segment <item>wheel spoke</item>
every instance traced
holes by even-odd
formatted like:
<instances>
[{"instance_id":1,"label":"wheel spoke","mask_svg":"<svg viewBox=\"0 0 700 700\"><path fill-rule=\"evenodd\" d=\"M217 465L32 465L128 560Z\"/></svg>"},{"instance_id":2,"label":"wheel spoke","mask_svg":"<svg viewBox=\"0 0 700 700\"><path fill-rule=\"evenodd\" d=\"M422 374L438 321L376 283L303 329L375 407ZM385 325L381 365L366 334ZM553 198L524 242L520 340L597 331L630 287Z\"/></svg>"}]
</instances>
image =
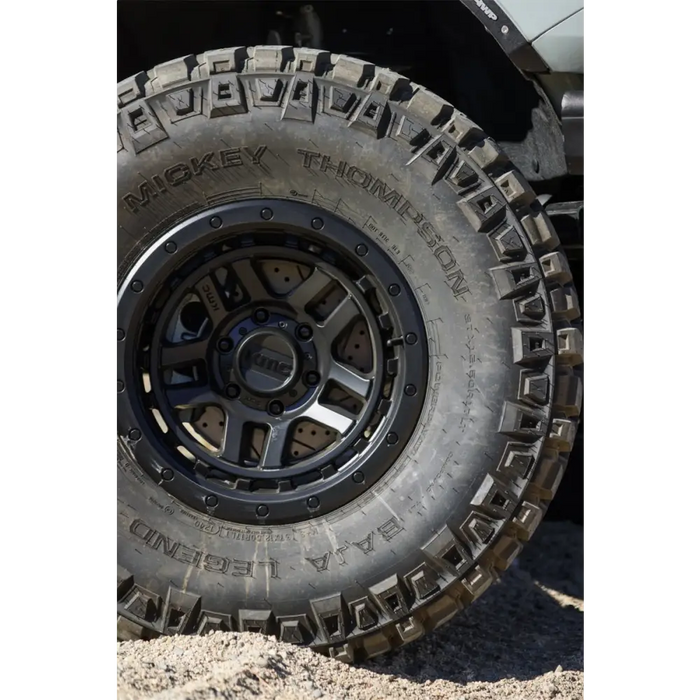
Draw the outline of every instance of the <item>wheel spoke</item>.
<instances>
[{"instance_id":1,"label":"wheel spoke","mask_svg":"<svg viewBox=\"0 0 700 700\"><path fill-rule=\"evenodd\" d=\"M305 417L313 421L326 426L342 434L354 423L354 418L337 408L323 405L317 402L304 412Z\"/></svg>"},{"instance_id":2,"label":"wheel spoke","mask_svg":"<svg viewBox=\"0 0 700 700\"><path fill-rule=\"evenodd\" d=\"M260 457L259 466L264 469L277 468L281 467L287 440L289 424L288 422L278 424L274 423L270 423L262 453Z\"/></svg>"},{"instance_id":3,"label":"wheel spoke","mask_svg":"<svg viewBox=\"0 0 700 700\"><path fill-rule=\"evenodd\" d=\"M166 394L169 401L172 406L180 407L197 406L205 404L218 404L217 398L208 385L196 385L190 383L186 384L178 384L172 385L166 388Z\"/></svg>"},{"instance_id":4,"label":"wheel spoke","mask_svg":"<svg viewBox=\"0 0 700 700\"><path fill-rule=\"evenodd\" d=\"M226 423L225 432L221 443L219 456L228 461L234 463L239 463L244 429L245 425L238 417L228 412Z\"/></svg>"},{"instance_id":5,"label":"wheel spoke","mask_svg":"<svg viewBox=\"0 0 700 700\"><path fill-rule=\"evenodd\" d=\"M369 392L370 386L370 380L364 375L358 372L349 366L343 365L334 360L331 365L329 375L329 379L340 385L344 389L362 398L366 398Z\"/></svg>"},{"instance_id":6,"label":"wheel spoke","mask_svg":"<svg viewBox=\"0 0 700 700\"><path fill-rule=\"evenodd\" d=\"M207 346L207 341L197 340L190 342L182 343L175 345L163 346L161 350L161 363L164 368L186 365L190 365L199 360L204 360Z\"/></svg>"},{"instance_id":7,"label":"wheel spoke","mask_svg":"<svg viewBox=\"0 0 700 700\"><path fill-rule=\"evenodd\" d=\"M263 302L269 297L269 293L256 269L252 259L244 259L233 262L232 267L238 281L252 303Z\"/></svg>"},{"instance_id":8,"label":"wheel spoke","mask_svg":"<svg viewBox=\"0 0 700 700\"><path fill-rule=\"evenodd\" d=\"M207 275L196 284L196 289L214 325L220 323L226 316L228 312L225 304L223 295L217 282L212 275Z\"/></svg>"},{"instance_id":9,"label":"wheel spoke","mask_svg":"<svg viewBox=\"0 0 700 700\"><path fill-rule=\"evenodd\" d=\"M337 337L359 313L357 307L351 296L346 296L339 304L333 312L325 319L322 328L329 338L333 339Z\"/></svg>"},{"instance_id":10,"label":"wheel spoke","mask_svg":"<svg viewBox=\"0 0 700 700\"><path fill-rule=\"evenodd\" d=\"M287 298L288 302L294 307L299 310L304 310L311 300L325 288L329 282L329 278L317 269L293 290L289 294Z\"/></svg>"}]
</instances>

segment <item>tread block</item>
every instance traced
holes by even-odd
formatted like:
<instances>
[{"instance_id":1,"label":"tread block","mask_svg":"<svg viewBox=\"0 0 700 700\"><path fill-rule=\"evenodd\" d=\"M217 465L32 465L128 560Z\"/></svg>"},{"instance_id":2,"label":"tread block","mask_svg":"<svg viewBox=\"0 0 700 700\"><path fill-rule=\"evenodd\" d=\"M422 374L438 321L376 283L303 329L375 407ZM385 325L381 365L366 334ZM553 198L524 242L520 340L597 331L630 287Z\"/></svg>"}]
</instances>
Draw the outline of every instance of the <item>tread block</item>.
<instances>
[{"instance_id":1,"label":"tread block","mask_svg":"<svg viewBox=\"0 0 700 700\"><path fill-rule=\"evenodd\" d=\"M491 475L487 475L483 483L471 501L471 505L479 508L483 510L488 514L498 518L507 519L515 508L517 504L517 496L504 484L494 479Z\"/></svg>"},{"instance_id":2,"label":"tread block","mask_svg":"<svg viewBox=\"0 0 700 700\"><path fill-rule=\"evenodd\" d=\"M118 107L122 108L145 96L145 87L148 82L148 76L145 72L141 72L118 83L117 88L117 97Z\"/></svg>"},{"instance_id":3,"label":"tread block","mask_svg":"<svg viewBox=\"0 0 700 700\"><path fill-rule=\"evenodd\" d=\"M235 72L240 71L248 56L246 47L236 47L209 51L204 54L205 66L208 73L211 76L222 73Z\"/></svg>"},{"instance_id":4,"label":"tread block","mask_svg":"<svg viewBox=\"0 0 700 700\"><path fill-rule=\"evenodd\" d=\"M524 299L514 301L516 319L521 323L534 323L543 319L546 311L544 301L541 295L536 294Z\"/></svg>"},{"instance_id":5,"label":"tread block","mask_svg":"<svg viewBox=\"0 0 700 700\"><path fill-rule=\"evenodd\" d=\"M342 114L349 118L362 102L365 94L347 87L336 85L319 80L318 85L322 92L322 96L323 112L337 116Z\"/></svg>"},{"instance_id":6,"label":"tread block","mask_svg":"<svg viewBox=\"0 0 700 700\"><path fill-rule=\"evenodd\" d=\"M140 101L124 109L121 115L122 125L122 134L126 133L131 141L135 153L139 153L151 146L164 140L169 137L155 113L146 101Z\"/></svg>"},{"instance_id":7,"label":"tread block","mask_svg":"<svg viewBox=\"0 0 700 700\"><path fill-rule=\"evenodd\" d=\"M574 288L570 286L560 288L555 288L550 291L550 296L552 303L552 310L553 316L557 319L571 321L577 319L580 315L580 309L578 297Z\"/></svg>"},{"instance_id":8,"label":"tread block","mask_svg":"<svg viewBox=\"0 0 700 700\"><path fill-rule=\"evenodd\" d=\"M564 472L565 464L559 457L558 453L553 450L545 450L542 457L540 464L531 482L526 490L526 499L530 498L550 500L554 497Z\"/></svg>"},{"instance_id":9,"label":"tread block","mask_svg":"<svg viewBox=\"0 0 700 700\"><path fill-rule=\"evenodd\" d=\"M258 73L284 71L291 67L295 56L294 51L291 47L273 46L257 46L252 49L252 54L250 60L250 72L260 72Z\"/></svg>"},{"instance_id":10,"label":"tread block","mask_svg":"<svg viewBox=\"0 0 700 700\"><path fill-rule=\"evenodd\" d=\"M478 232L486 232L491 231L505 220L506 214L506 206L499 191L493 186L460 199L457 203L471 225Z\"/></svg>"},{"instance_id":11,"label":"tread block","mask_svg":"<svg viewBox=\"0 0 700 700\"><path fill-rule=\"evenodd\" d=\"M538 248L545 248L551 250L559 246L560 242L557 234L552 223L544 213L541 212L534 215L529 214L521 218L521 223L533 247Z\"/></svg>"},{"instance_id":12,"label":"tread block","mask_svg":"<svg viewBox=\"0 0 700 700\"><path fill-rule=\"evenodd\" d=\"M573 447L576 431L576 423L570 420L561 418L554 418L551 423L549 434L547 438L547 446L555 449L561 452L570 452Z\"/></svg>"},{"instance_id":13,"label":"tread block","mask_svg":"<svg viewBox=\"0 0 700 700\"><path fill-rule=\"evenodd\" d=\"M445 178L445 182L458 194L461 196L467 192L477 187L481 181L479 176L463 156L459 155Z\"/></svg>"},{"instance_id":14,"label":"tread block","mask_svg":"<svg viewBox=\"0 0 700 700\"><path fill-rule=\"evenodd\" d=\"M377 138L381 138L386 134L391 118L391 111L388 105L388 101L385 97L374 94L369 94L364 99L361 105L355 110L350 119L350 127L372 135Z\"/></svg>"},{"instance_id":15,"label":"tread block","mask_svg":"<svg viewBox=\"0 0 700 700\"><path fill-rule=\"evenodd\" d=\"M395 574L380 583L370 588L370 592L381 608L389 617L394 618L402 617L407 614L410 608L408 597L402 583Z\"/></svg>"},{"instance_id":16,"label":"tread block","mask_svg":"<svg viewBox=\"0 0 700 700\"><path fill-rule=\"evenodd\" d=\"M418 89L412 96L408 105L408 109L418 118L427 123L433 123L440 117L447 104L444 100L429 90L425 89Z\"/></svg>"},{"instance_id":17,"label":"tread block","mask_svg":"<svg viewBox=\"0 0 700 700\"><path fill-rule=\"evenodd\" d=\"M554 252L542 256L540 259L540 264L543 271L544 277L547 282L553 282L564 285L572 281L572 275L566 258L562 252Z\"/></svg>"},{"instance_id":18,"label":"tread block","mask_svg":"<svg viewBox=\"0 0 700 700\"><path fill-rule=\"evenodd\" d=\"M350 644L345 643L345 644L329 647L328 652L330 657L334 659L348 664L353 662L355 658L354 650Z\"/></svg>"},{"instance_id":19,"label":"tread block","mask_svg":"<svg viewBox=\"0 0 700 700\"><path fill-rule=\"evenodd\" d=\"M175 123L182 120L202 113L203 91L201 86L197 86L174 91L167 94L161 101L161 105L170 118L171 122Z\"/></svg>"},{"instance_id":20,"label":"tread block","mask_svg":"<svg viewBox=\"0 0 700 700\"><path fill-rule=\"evenodd\" d=\"M407 165L411 164L420 158L433 165L435 169L435 173L432 179L432 185L442 179L454 160L455 156L455 149L448 139L438 135L422 148L408 161Z\"/></svg>"},{"instance_id":21,"label":"tread block","mask_svg":"<svg viewBox=\"0 0 700 700\"><path fill-rule=\"evenodd\" d=\"M519 398L520 400L539 405L546 405L549 398L550 388L550 381L549 376L545 374L522 370L520 375Z\"/></svg>"},{"instance_id":22,"label":"tread block","mask_svg":"<svg viewBox=\"0 0 700 700\"><path fill-rule=\"evenodd\" d=\"M552 341L551 333L535 330L527 330L513 327L512 332L514 363L524 365L541 362L548 359L554 355L554 345Z\"/></svg>"},{"instance_id":23,"label":"tread block","mask_svg":"<svg viewBox=\"0 0 700 700\"><path fill-rule=\"evenodd\" d=\"M162 601L160 597L143 588L138 585L134 585L128 598L123 605L123 609L144 622L152 623L159 617L162 605Z\"/></svg>"},{"instance_id":24,"label":"tread block","mask_svg":"<svg viewBox=\"0 0 700 700\"><path fill-rule=\"evenodd\" d=\"M199 616L201 608L201 597L197 595L183 591L172 586L169 587L165 602L164 609L163 631L168 634L183 634L191 630L190 628L195 625Z\"/></svg>"},{"instance_id":25,"label":"tread block","mask_svg":"<svg viewBox=\"0 0 700 700\"><path fill-rule=\"evenodd\" d=\"M528 205L534 201L536 195L524 177L519 173L515 171L504 173L494 181L496 185L504 195L508 203L512 205Z\"/></svg>"},{"instance_id":26,"label":"tread block","mask_svg":"<svg viewBox=\"0 0 700 700\"><path fill-rule=\"evenodd\" d=\"M200 614L199 622L196 631L197 634L204 635L214 631L235 631L235 626L231 615L224 614L203 610Z\"/></svg>"},{"instance_id":27,"label":"tread block","mask_svg":"<svg viewBox=\"0 0 700 700\"><path fill-rule=\"evenodd\" d=\"M289 85L291 82L291 77L245 75L241 75L239 79L243 87L246 101L251 105L258 108L273 107L280 107L285 99Z\"/></svg>"},{"instance_id":28,"label":"tread block","mask_svg":"<svg viewBox=\"0 0 700 700\"><path fill-rule=\"evenodd\" d=\"M281 118L301 121L314 122L314 109L317 97L316 86L312 75L304 75L296 74L293 79L288 94L288 98L284 107Z\"/></svg>"},{"instance_id":29,"label":"tread block","mask_svg":"<svg viewBox=\"0 0 700 700\"><path fill-rule=\"evenodd\" d=\"M368 597L364 597L356 601L353 601L350 605L351 615L357 628L364 630L370 629L378 624L379 616L375 606Z\"/></svg>"},{"instance_id":30,"label":"tread block","mask_svg":"<svg viewBox=\"0 0 700 700\"><path fill-rule=\"evenodd\" d=\"M582 403L583 383L580 377L576 376L568 367L569 372L561 371L557 373L556 384L556 389L554 399L554 407L556 411L562 413L567 417L575 417L579 416Z\"/></svg>"},{"instance_id":31,"label":"tread block","mask_svg":"<svg viewBox=\"0 0 700 700\"><path fill-rule=\"evenodd\" d=\"M468 149L468 153L472 160L478 167L487 172L495 166L501 164L505 165L508 161L505 155L496 145L492 139L487 137L482 139Z\"/></svg>"},{"instance_id":32,"label":"tread block","mask_svg":"<svg viewBox=\"0 0 700 700\"><path fill-rule=\"evenodd\" d=\"M517 536L526 541L530 539L539 525L545 512L537 505L528 501L524 501L518 508L511 523L511 529Z\"/></svg>"},{"instance_id":33,"label":"tread block","mask_svg":"<svg viewBox=\"0 0 700 700\"><path fill-rule=\"evenodd\" d=\"M484 593L494 580L493 574L484 565L477 564L474 568L460 583L466 591L470 602L475 601Z\"/></svg>"},{"instance_id":34,"label":"tread block","mask_svg":"<svg viewBox=\"0 0 700 700\"><path fill-rule=\"evenodd\" d=\"M427 605L424 612L426 621L432 630L434 630L444 625L456 615L462 608L459 603L448 595L444 595Z\"/></svg>"},{"instance_id":35,"label":"tread block","mask_svg":"<svg viewBox=\"0 0 700 700\"><path fill-rule=\"evenodd\" d=\"M375 657L384 654L392 649L391 641L383 631L379 631L362 639L362 645L367 658Z\"/></svg>"},{"instance_id":36,"label":"tread block","mask_svg":"<svg viewBox=\"0 0 700 700\"><path fill-rule=\"evenodd\" d=\"M436 592L440 590L439 578L437 573L432 567L427 564L421 564L405 577L412 589L415 597L418 600L426 599Z\"/></svg>"},{"instance_id":37,"label":"tread block","mask_svg":"<svg viewBox=\"0 0 700 700\"><path fill-rule=\"evenodd\" d=\"M495 519L479 513L472 512L460 527L460 532L464 535L465 543L469 548L472 558L476 559L479 554L486 548L491 541L501 523Z\"/></svg>"},{"instance_id":38,"label":"tread block","mask_svg":"<svg viewBox=\"0 0 700 700\"><path fill-rule=\"evenodd\" d=\"M508 299L524 295L529 294L536 289L541 279L541 274L536 264L524 262L522 263L513 263L499 267L491 268L489 271L494 281L498 295L501 300Z\"/></svg>"},{"instance_id":39,"label":"tread block","mask_svg":"<svg viewBox=\"0 0 700 700\"><path fill-rule=\"evenodd\" d=\"M520 443L509 442L507 445L496 471L507 483L511 483L515 480L527 480L532 474L536 459L531 445Z\"/></svg>"},{"instance_id":40,"label":"tread block","mask_svg":"<svg viewBox=\"0 0 700 700\"><path fill-rule=\"evenodd\" d=\"M414 616L408 618L396 624L396 628L400 636L403 643L408 643L421 637L424 633L425 629L421 621Z\"/></svg>"},{"instance_id":41,"label":"tread block","mask_svg":"<svg viewBox=\"0 0 700 700\"><path fill-rule=\"evenodd\" d=\"M426 554L450 572L457 575L471 564L472 560L467 550L453 533L448 526L444 526L439 532L422 550Z\"/></svg>"},{"instance_id":42,"label":"tread block","mask_svg":"<svg viewBox=\"0 0 700 700\"><path fill-rule=\"evenodd\" d=\"M463 114L454 114L444 128L444 132L454 140L458 145L462 145L467 138L483 133L475 123L470 120Z\"/></svg>"},{"instance_id":43,"label":"tread block","mask_svg":"<svg viewBox=\"0 0 700 700\"><path fill-rule=\"evenodd\" d=\"M153 70L155 75L155 81L160 89L164 90L171 87L189 82L194 72L198 67L198 62L196 56L191 55L178 58L156 66ZM155 85L154 89L159 89Z\"/></svg>"},{"instance_id":44,"label":"tread block","mask_svg":"<svg viewBox=\"0 0 700 700\"><path fill-rule=\"evenodd\" d=\"M505 402L499 432L502 434L508 435L523 440L535 440L545 436L546 422L544 414L511 402Z\"/></svg>"},{"instance_id":45,"label":"tread block","mask_svg":"<svg viewBox=\"0 0 700 700\"><path fill-rule=\"evenodd\" d=\"M333 70L332 79L350 87L362 87L373 78L375 71L375 67L371 64L353 57L334 55L332 58L336 60Z\"/></svg>"},{"instance_id":46,"label":"tread block","mask_svg":"<svg viewBox=\"0 0 700 700\"><path fill-rule=\"evenodd\" d=\"M240 632L255 632L269 635L274 633L275 619L272 610L238 610L238 627Z\"/></svg>"},{"instance_id":47,"label":"tread block","mask_svg":"<svg viewBox=\"0 0 700 700\"><path fill-rule=\"evenodd\" d=\"M134 580L133 575L124 568L118 565L117 568L117 601L121 600L133 588Z\"/></svg>"},{"instance_id":48,"label":"tread block","mask_svg":"<svg viewBox=\"0 0 700 700\"><path fill-rule=\"evenodd\" d=\"M523 546L521 542L514 538L507 535L504 535L496 542L490 552L493 558L494 564L497 569L504 572L512 563L522 550Z\"/></svg>"},{"instance_id":49,"label":"tread block","mask_svg":"<svg viewBox=\"0 0 700 700\"><path fill-rule=\"evenodd\" d=\"M583 340L581 331L577 328L569 328L559 329L556 331L557 351L557 361L565 365L575 366L583 363Z\"/></svg>"},{"instance_id":50,"label":"tread block","mask_svg":"<svg viewBox=\"0 0 700 700\"><path fill-rule=\"evenodd\" d=\"M208 99L206 109L206 115L209 117L216 117L234 114L239 114L247 111L246 103L243 91L236 75L221 75L212 77L209 82L209 86Z\"/></svg>"},{"instance_id":51,"label":"tread block","mask_svg":"<svg viewBox=\"0 0 700 700\"><path fill-rule=\"evenodd\" d=\"M304 645L312 642L315 635L312 629L310 620L306 614L301 615L281 616L277 618L279 629L279 636L280 640L287 643Z\"/></svg>"},{"instance_id":52,"label":"tread block","mask_svg":"<svg viewBox=\"0 0 700 700\"><path fill-rule=\"evenodd\" d=\"M322 599L311 600L311 606L317 621L319 632L323 640L328 643L336 642L347 637L350 631L349 626L349 616L347 606L339 593L335 595Z\"/></svg>"},{"instance_id":53,"label":"tread block","mask_svg":"<svg viewBox=\"0 0 700 700\"><path fill-rule=\"evenodd\" d=\"M527 253L519 233L513 226L507 224L499 230L489 235L495 251L501 261L507 261L524 257Z\"/></svg>"}]
</instances>

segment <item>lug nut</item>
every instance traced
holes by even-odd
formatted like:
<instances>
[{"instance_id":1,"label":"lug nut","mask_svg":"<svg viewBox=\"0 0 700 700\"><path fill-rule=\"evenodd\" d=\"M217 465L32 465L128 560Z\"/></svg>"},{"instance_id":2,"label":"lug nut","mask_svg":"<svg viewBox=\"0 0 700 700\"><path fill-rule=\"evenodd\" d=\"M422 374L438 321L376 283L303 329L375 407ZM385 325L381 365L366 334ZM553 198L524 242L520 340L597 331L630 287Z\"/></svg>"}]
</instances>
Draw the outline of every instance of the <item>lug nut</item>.
<instances>
[{"instance_id":1,"label":"lug nut","mask_svg":"<svg viewBox=\"0 0 700 700\"><path fill-rule=\"evenodd\" d=\"M277 400L272 400L268 405L268 410L270 414L276 416L281 415L284 411L284 406L281 402Z\"/></svg>"},{"instance_id":2,"label":"lug nut","mask_svg":"<svg viewBox=\"0 0 700 700\"><path fill-rule=\"evenodd\" d=\"M262 219L267 220L271 220L273 217L273 213L271 209L267 208L263 208L260 214Z\"/></svg>"},{"instance_id":3,"label":"lug nut","mask_svg":"<svg viewBox=\"0 0 700 700\"><path fill-rule=\"evenodd\" d=\"M405 337L406 342L408 345L412 345L416 343L417 341L417 337L415 333L408 333Z\"/></svg>"},{"instance_id":4,"label":"lug nut","mask_svg":"<svg viewBox=\"0 0 700 700\"><path fill-rule=\"evenodd\" d=\"M259 308L254 313L254 319L257 323L262 324L266 323L269 318L269 312L265 309Z\"/></svg>"},{"instance_id":5,"label":"lug nut","mask_svg":"<svg viewBox=\"0 0 700 700\"><path fill-rule=\"evenodd\" d=\"M233 341L227 337L223 337L218 340L217 344L217 348L219 352L224 353L229 353L233 348Z\"/></svg>"},{"instance_id":6,"label":"lug nut","mask_svg":"<svg viewBox=\"0 0 700 700\"><path fill-rule=\"evenodd\" d=\"M410 384L406 386L404 391L407 396L413 396L415 395L417 390L415 386L411 384Z\"/></svg>"},{"instance_id":7,"label":"lug nut","mask_svg":"<svg viewBox=\"0 0 700 700\"><path fill-rule=\"evenodd\" d=\"M167 468L162 470L161 475L162 480L167 481L169 481L173 479L174 474L172 469Z\"/></svg>"},{"instance_id":8,"label":"lug nut","mask_svg":"<svg viewBox=\"0 0 700 700\"><path fill-rule=\"evenodd\" d=\"M395 433L391 432L387 434L386 439L387 444L392 445L396 444L398 441L398 435Z\"/></svg>"},{"instance_id":9,"label":"lug nut","mask_svg":"<svg viewBox=\"0 0 700 700\"><path fill-rule=\"evenodd\" d=\"M269 513L269 507L263 504L257 507L256 512L258 516L263 517L267 516Z\"/></svg>"},{"instance_id":10,"label":"lug nut","mask_svg":"<svg viewBox=\"0 0 700 700\"><path fill-rule=\"evenodd\" d=\"M318 372L314 371L310 371L306 373L305 381L308 386L317 386L320 380L320 376Z\"/></svg>"},{"instance_id":11,"label":"lug nut","mask_svg":"<svg viewBox=\"0 0 700 700\"><path fill-rule=\"evenodd\" d=\"M226 386L225 392L227 397L233 399L237 398L240 394L240 387L235 384L230 384Z\"/></svg>"},{"instance_id":12,"label":"lug nut","mask_svg":"<svg viewBox=\"0 0 700 700\"><path fill-rule=\"evenodd\" d=\"M218 503L218 498L214 495L207 495L205 499L205 504L209 507L214 507L219 504Z\"/></svg>"},{"instance_id":13,"label":"lug nut","mask_svg":"<svg viewBox=\"0 0 700 700\"><path fill-rule=\"evenodd\" d=\"M320 218L316 217L316 218L312 219L311 224L313 229L318 230L322 229L324 225L324 221Z\"/></svg>"},{"instance_id":14,"label":"lug nut","mask_svg":"<svg viewBox=\"0 0 700 700\"><path fill-rule=\"evenodd\" d=\"M367 255L368 251L368 250L367 246L363 244L358 244L360 245L357 245L355 250L357 255L361 257Z\"/></svg>"},{"instance_id":15,"label":"lug nut","mask_svg":"<svg viewBox=\"0 0 700 700\"><path fill-rule=\"evenodd\" d=\"M297 327L297 335L300 340L307 341L311 339L313 332L310 326L306 324L303 324Z\"/></svg>"},{"instance_id":16,"label":"lug nut","mask_svg":"<svg viewBox=\"0 0 700 700\"><path fill-rule=\"evenodd\" d=\"M319 499L315 496L311 496L307 501L307 505L309 509L315 509L319 507L320 503Z\"/></svg>"},{"instance_id":17,"label":"lug nut","mask_svg":"<svg viewBox=\"0 0 700 700\"><path fill-rule=\"evenodd\" d=\"M222 221L220 217L216 216L215 216L210 219L210 224L212 228L220 228L222 224Z\"/></svg>"}]
</instances>

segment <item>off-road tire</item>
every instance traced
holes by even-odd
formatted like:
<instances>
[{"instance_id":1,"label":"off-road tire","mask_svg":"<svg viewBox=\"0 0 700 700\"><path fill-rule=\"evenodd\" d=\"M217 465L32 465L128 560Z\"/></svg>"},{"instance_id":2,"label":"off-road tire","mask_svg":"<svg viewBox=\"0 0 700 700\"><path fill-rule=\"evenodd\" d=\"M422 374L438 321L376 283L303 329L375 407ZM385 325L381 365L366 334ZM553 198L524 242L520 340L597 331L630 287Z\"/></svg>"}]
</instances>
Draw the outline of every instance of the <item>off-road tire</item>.
<instances>
[{"instance_id":1,"label":"off-road tire","mask_svg":"<svg viewBox=\"0 0 700 700\"><path fill-rule=\"evenodd\" d=\"M315 50L265 47L223 49L173 60L118 84L118 283L123 281L142 252L174 225L206 209L226 202L265 197L313 203L356 225L379 244L402 269L421 308L430 345L429 389L419 427L401 459L362 497L331 514L292 525L238 526L184 506L156 485L134 459L130 436L121 425L118 437L119 496L118 637L123 639L214 630L257 630L290 642L308 644L342 661L362 660L405 644L438 627L474 601L512 563L541 520L559 485L574 439L581 403L582 340L576 292L555 232L530 187L489 137L443 99L391 71L354 59Z\"/></svg>"}]
</instances>

